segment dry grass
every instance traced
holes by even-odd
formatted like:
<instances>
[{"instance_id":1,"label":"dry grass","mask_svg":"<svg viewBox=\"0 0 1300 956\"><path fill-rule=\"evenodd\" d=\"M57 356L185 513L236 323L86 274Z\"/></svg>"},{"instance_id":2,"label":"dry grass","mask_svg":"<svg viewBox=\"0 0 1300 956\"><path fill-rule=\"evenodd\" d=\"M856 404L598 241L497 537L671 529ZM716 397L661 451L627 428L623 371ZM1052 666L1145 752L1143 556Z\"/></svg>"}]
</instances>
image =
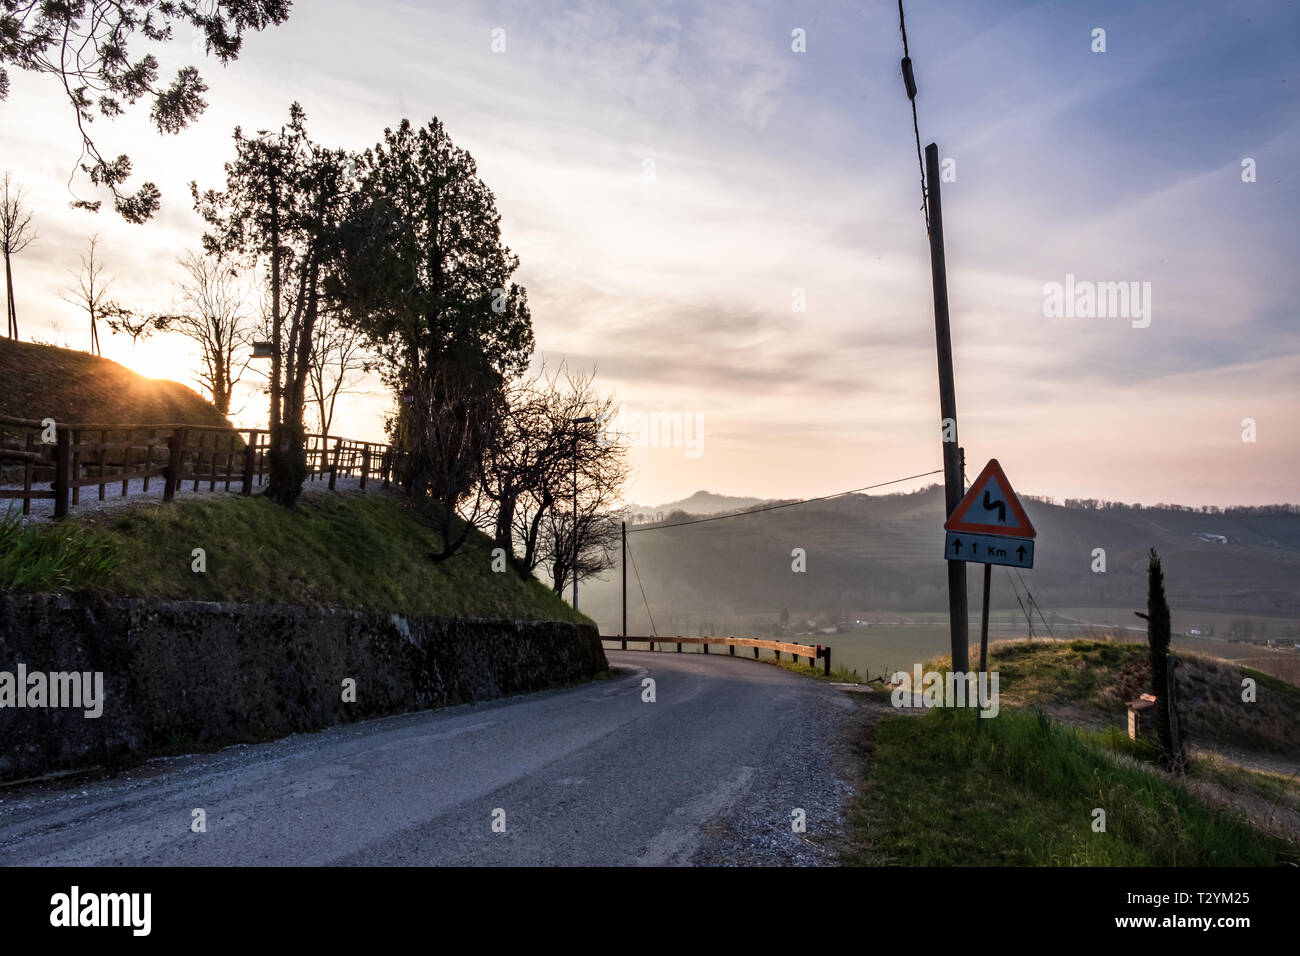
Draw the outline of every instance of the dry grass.
<instances>
[{"instance_id":1,"label":"dry grass","mask_svg":"<svg viewBox=\"0 0 1300 956\"><path fill-rule=\"evenodd\" d=\"M186 424L230 427L230 423L206 400L182 384L167 380L145 378L118 363L79 351L0 338L0 416L39 420L50 416L60 422L74 423Z\"/></svg>"}]
</instances>

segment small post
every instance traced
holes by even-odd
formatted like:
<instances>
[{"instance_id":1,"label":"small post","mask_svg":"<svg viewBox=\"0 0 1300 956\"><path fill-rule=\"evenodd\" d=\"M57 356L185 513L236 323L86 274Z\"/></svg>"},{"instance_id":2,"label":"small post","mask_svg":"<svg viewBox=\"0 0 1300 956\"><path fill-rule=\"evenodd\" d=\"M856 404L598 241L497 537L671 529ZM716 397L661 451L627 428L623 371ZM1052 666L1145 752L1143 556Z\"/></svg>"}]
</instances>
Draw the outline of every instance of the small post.
<instances>
[{"instance_id":1,"label":"small post","mask_svg":"<svg viewBox=\"0 0 1300 956\"><path fill-rule=\"evenodd\" d=\"M336 442L334 455L330 471L328 486L329 490L334 491L336 488L336 479L339 466L343 439L337 437Z\"/></svg>"},{"instance_id":2,"label":"small post","mask_svg":"<svg viewBox=\"0 0 1300 956\"><path fill-rule=\"evenodd\" d=\"M168 440L168 448L169 452L168 463L165 473L165 480L163 502L171 502L179 485L181 472L185 434L185 428L175 428Z\"/></svg>"},{"instance_id":3,"label":"small post","mask_svg":"<svg viewBox=\"0 0 1300 956\"><path fill-rule=\"evenodd\" d=\"M754 659L759 659L759 649L756 645L753 648L753 653Z\"/></svg>"},{"instance_id":4,"label":"small post","mask_svg":"<svg viewBox=\"0 0 1300 956\"><path fill-rule=\"evenodd\" d=\"M829 678L831 671L831 646L824 647L824 676Z\"/></svg>"},{"instance_id":5,"label":"small post","mask_svg":"<svg viewBox=\"0 0 1300 956\"><path fill-rule=\"evenodd\" d=\"M735 645L730 643L728 644L730 656L735 656ZM731 639L734 640L734 637Z\"/></svg>"},{"instance_id":6,"label":"small post","mask_svg":"<svg viewBox=\"0 0 1300 956\"><path fill-rule=\"evenodd\" d=\"M991 565L985 563L983 579L983 605L981 621L981 630L979 668L981 674L987 669L988 631Z\"/></svg>"},{"instance_id":7,"label":"small post","mask_svg":"<svg viewBox=\"0 0 1300 956\"><path fill-rule=\"evenodd\" d=\"M71 429L67 425L56 428L55 474L53 488L55 495L54 516L59 517L67 516L69 507L69 495L71 479Z\"/></svg>"},{"instance_id":8,"label":"small post","mask_svg":"<svg viewBox=\"0 0 1300 956\"><path fill-rule=\"evenodd\" d=\"M621 524L622 558L621 566L622 582L622 627L621 634L623 638L621 645L623 650L627 650L627 580L626 576L627 562L627 532L625 519Z\"/></svg>"},{"instance_id":9,"label":"small post","mask_svg":"<svg viewBox=\"0 0 1300 956\"><path fill-rule=\"evenodd\" d=\"M1166 693L1168 704L1169 726L1173 750L1171 762L1175 771L1181 776L1186 776L1186 763L1177 711L1176 686L1176 669L1179 663L1177 658L1171 655L1167 658L1166 681Z\"/></svg>"},{"instance_id":10,"label":"small post","mask_svg":"<svg viewBox=\"0 0 1300 956\"><path fill-rule=\"evenodd\" d=\"M371 447L369 442L363 444L362 457L362 466L359 486L361 490L365 490L367 481L367 476L371 466Z\"/></svg>"},{"instance_id":11,"label":"small post","mask_svg":"<svg viewBox=\"0 0 1300 956\"><path fill-rule=\"evenodd\" d=\"M682 645L680 641L679 640L676 644L676 651L677 653L681 653L682 649Z\"/></svg>"},{"instance_id":12,"label":"small post","mask_svg":"<svg viewBox=\"0 0 1300 956\"><path fill-rule=\"evenodd\" d=\"M245 450L242 479L242 495L246 497L251 496L253 488L254 467L257 444L257 429L250 429L248 441Z\"/></svg>"}]
</instances>

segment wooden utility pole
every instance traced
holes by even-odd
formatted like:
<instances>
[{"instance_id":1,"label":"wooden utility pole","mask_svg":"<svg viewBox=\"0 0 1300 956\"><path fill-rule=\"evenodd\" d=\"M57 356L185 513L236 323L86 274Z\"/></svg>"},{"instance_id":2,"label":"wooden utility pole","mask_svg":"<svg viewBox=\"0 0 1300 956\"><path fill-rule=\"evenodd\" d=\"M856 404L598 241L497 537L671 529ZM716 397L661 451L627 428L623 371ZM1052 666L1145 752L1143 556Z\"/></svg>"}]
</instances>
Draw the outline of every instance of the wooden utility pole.
<instances>
[{"instance_id":1,"label":"wooden utility pole","mask_svg":"<svg viewBox=\"0 0 1300 956\"><path fill-rule=\"evenodd\" d=\"M957 428L957 418L943 238L940 190L940 175L937 145L931 142L925 149L925 159L930 243L941 412L941 435L945 481L946 516L950 518L965 493ZM969 671L968 632L968 609L966 563L960 560L948 560L948 579L952 670L963 674Z\"/></svg>"}]
</instances>

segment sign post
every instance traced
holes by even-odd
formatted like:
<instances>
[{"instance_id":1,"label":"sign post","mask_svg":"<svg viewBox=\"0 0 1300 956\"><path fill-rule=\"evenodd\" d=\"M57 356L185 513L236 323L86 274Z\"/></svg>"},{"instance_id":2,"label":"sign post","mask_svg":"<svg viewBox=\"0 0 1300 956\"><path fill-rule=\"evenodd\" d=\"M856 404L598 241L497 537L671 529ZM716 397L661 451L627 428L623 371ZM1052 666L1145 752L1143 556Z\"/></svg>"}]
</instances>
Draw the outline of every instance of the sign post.
<instances>
[{"instance_id":1,"label":"sign post","mask_svg":"<svg viewBox=\"0 0 1300 956\"><path fill-rule=\"evenodd\" d=\"M995 564L1028 569L1033 567L1036 532L997 460L991 458L945 524L945 558L949 560L982 563L984 568L979 670L983 674L987 664L987 642L991 567Z\"/></svg>"}]
</instances>

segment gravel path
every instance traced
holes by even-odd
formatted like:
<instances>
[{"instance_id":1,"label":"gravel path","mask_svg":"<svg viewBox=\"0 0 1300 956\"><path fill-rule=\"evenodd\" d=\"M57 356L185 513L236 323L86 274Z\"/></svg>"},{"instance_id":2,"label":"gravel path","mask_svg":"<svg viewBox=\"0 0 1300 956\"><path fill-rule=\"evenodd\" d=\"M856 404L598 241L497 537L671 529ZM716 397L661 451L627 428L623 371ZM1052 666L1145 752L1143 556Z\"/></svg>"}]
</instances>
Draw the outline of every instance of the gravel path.
<instances>
[{"instance_id":1,"label":"gravel path","mask_svg":"<svg viewBox=\"0 0 1300 956\"><path fill-rule=\"evenodd\" d=\"M111 511L140 501L161 503L164 486L162 477L150 478L148 491L144 491L144 479L129 480L127 494L123 496L120 481L105 486L105 499L100 502L98 486L82 487L80 503L69 508L72 515L88 512ZM200 497L239 497L239 490L225 492L220 484L216 491L209 491L203 482L198 492L194 491L192 481L178 490L175 500L182 501ZM53 517L54 499L36 499L31 502L31 514L22 518L27 522L48 520ZM359 478L340 477L336 481L336 491L359 491ZM317 480L304 483L304 493L329 493L328 480ZM0 514L8 507L21 516L21 501L0 499ZM380 490L383 482L372 478L367 484L367 491ZM22 486L4 485L4 489L16 489ZM260 486L254 489L255 495L260 490ZM232 482L232 489L238 485Z\"/></svg>"}]
</instances>

